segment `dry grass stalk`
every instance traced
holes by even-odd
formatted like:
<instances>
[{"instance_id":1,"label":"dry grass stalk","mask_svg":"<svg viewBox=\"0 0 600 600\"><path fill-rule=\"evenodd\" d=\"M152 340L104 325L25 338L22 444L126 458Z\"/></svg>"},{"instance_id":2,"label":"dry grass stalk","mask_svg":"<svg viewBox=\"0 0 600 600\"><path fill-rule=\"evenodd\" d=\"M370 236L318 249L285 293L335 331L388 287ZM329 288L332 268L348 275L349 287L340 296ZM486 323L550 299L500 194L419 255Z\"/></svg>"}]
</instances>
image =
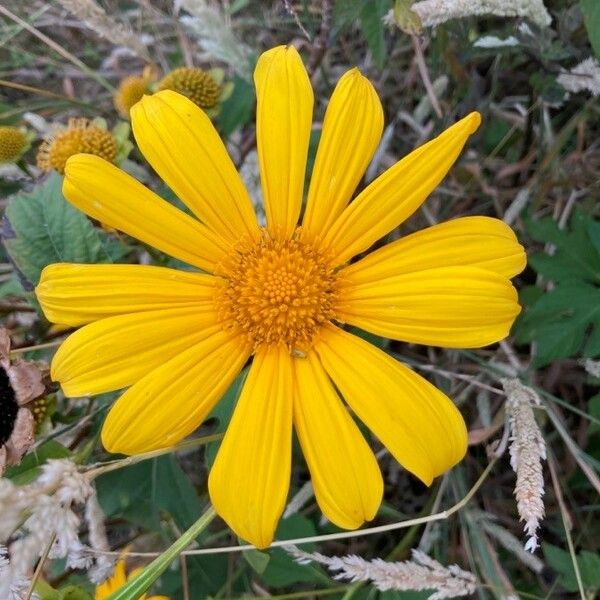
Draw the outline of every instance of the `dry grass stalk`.
<instances>
[{"instance_id":1,"label":"dry grass stalk","mask_svg":"<svg viewBox=\"0 0 600 600\"><path fill-rule=\"evenodd\" d=\"M59 4L94 31L102 37L117 45L125 46L140 57L149 62L151 60L147 49L140 39L127 27L106 13L104 9L93 0L58 0Z\"/></svg>"},{"instance_id":2,"label":"dry grass stalk","mask_svg":"<svg viewBox=\"0 0 600 600\"><path fill-rule=\"evenodd\" d=\"M525 522L524 529L528 537L524 548L533 553L538 546L537 530L544 515L543 495L545 491L542 467L542 462L546 457L546 446L540 429L535 419L532 406L540 405L540 399L533 389L524 385L517 379L503 379L502 384L507 396L507 411L509 418L511 436L509 449L511 466L517 475L515 493L520 520Z\"/></svg>"},{"instance_id":3,"label":"dry grass stalk","mask_svg":"<svg viewBox=\"0 0 600 600\"><path fill-rule=\"evenodd\" d=\"M294 546L285 546L286 551L300 564L306 564L313 562L326 566L331 572L336 572L335 579L348 579L353 582L362 581L371 582L379 591L394 590L404 591L437 590L429 596L429 600L439 600L474 594L478 581L472 573L463 570L456 565L445 567L424 553L417 550L412 550L412 560L401 562L387 562L381 559L367 560L355 555L339 557L330 557L317 553L307 553Z\"/></svg>"},{"instance_id":4,"label":"dry grass stalk","mask_svg":"<svg viewBox=\"0 0 600 600\"><path fill-rule=\"evenodd\" d=\"M411 10L418 14L423 25L434 27L452 19L483 15L492 15L510 17L526 17L541 27L546 27L550 25L552 19L541 0L421 0L411 5Z\"/></svg>"}]
</instances>

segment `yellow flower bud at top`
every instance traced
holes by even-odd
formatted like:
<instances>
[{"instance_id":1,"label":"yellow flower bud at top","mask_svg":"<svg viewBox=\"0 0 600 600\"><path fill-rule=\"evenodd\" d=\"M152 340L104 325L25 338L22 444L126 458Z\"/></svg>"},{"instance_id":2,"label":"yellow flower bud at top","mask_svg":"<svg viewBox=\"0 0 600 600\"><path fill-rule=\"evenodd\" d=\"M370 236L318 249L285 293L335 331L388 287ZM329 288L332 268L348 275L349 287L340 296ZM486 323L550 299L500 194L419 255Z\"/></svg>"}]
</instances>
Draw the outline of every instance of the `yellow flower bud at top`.
<instances>
[{"instance_id":1,"label":"yellow flower bud at top","mask_svg":"<svg viewBox=\"0 0 600 600\"><path fill-rule=\"evenodd\" d=\"M138 102L146 93L150 93L150 84L157 79L156 67L150 65L146 67L141 75L131 75L125 78L121 81L113 98L114 105L119 114L124 118L129 119L129 112L132 106Z\"/></svg>"},{"instance_id":2,"label":"yellow flower bud at top","mask_svg":"<svg viewBox=\"0 0 600 600\"><path fill-rule=\"evenodd\" d=\"M6 163L15 162L27 150L29 143L26 133L22 130L16 127L8 126L2 126L0 129L0 163Z\"/></svg>"},{"instance_id":3,"label":"yellow flower bud at top","mask_svg":"<svg viewBox=\"0 0 600 600\"><path fill-rule=\"evenodd\" d=\"M69 119L67 127L62 129L41 144L37 156L37 166L44 171L55 170L60 173L64 173L65 166L68 158L75 154L84 153L96 155L110 162L114 162L117 154L117 142L112 134L85 118Z\"/></svg>"},{"instance_id":4,"label":"yellow flower bud at top","mask_svg":"<svg viewBox=\"0 0 600 600\"><path fill-rule=\"evenodd\" d=\"M158 82L158 91L165 90L171 90L186 96L201 108L206 109L214 107L219 101L221 94L221 86L210 73L199 68L195 68L182 67L174 70L169 73Z\"/></svg>"}]
</instances>

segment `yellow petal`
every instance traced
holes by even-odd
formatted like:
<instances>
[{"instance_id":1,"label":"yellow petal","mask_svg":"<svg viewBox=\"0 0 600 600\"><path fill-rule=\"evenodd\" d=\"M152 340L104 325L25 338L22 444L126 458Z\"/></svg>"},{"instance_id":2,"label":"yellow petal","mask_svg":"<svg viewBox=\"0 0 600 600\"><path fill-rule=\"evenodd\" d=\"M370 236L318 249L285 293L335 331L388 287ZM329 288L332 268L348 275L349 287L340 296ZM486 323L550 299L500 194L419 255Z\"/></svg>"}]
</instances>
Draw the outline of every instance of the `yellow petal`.
<instances>
[{"instance_id":1,"label":"yellow petal","mask_svg":"<svg viewBox=\"0 0 600 600\"><path fill-rule=\"evenodd\" d=\"M436 138L417 149L382 174L373 182L349 205L335 222L325 237L324 246L330 246L334 254L333 263L339 264L365 250L404 221L420 206L435 187L440 183L459 155L469 136L476 131L480 123L480 115L476 112L469 115L449 128Z\"/></svg>"},{"instance_id":2,"label":"yellow petal","mask_svg":"<svg viewBox=\"0 0 600 600\"><path fill-rule=\"evenodd\" d=\"M303 229L313 237L322 237L346 206L363 175L378 145L383 127L383 111L378 97L371 83L355 68L343 74L332 95L324 117L323 127L312 175L303 222Z\"/></svg>"},{"instance_id":3,"label":"yellow petal","mask_svg":"<svg viewBox=\"0 0 600 600\"><path fill-rule=\"evenodd\" d=\"M212 304L144 312L116 316L100 320L90 324L70 335L60 347L53 358L51 372L52 379L61 383L64 394L69 397L78 397L97 394L120 389L131 385L167 361L221 330L215 310Z\"/></svg>"},{"instance_id":4,"label":"yellow petal","mask_svg":"<svg viewBox=\"0 0 600 600\"><path fill-rule=\"evenodd\" d=\"M111 594L123 586L127 580L125 572L125 559L119 559L116 564L113 575L101 584L96 587L95 594L95 600L107 600Z\"/></svg>"},{"instance_id":5,"label":"yellow petal","mask_svg":"<svg viewBox=\"0 0 600 600\"><path fill-rule=\"evenodd\" d=\"M453 348L481 347L498 341L506 337L520 309L517 293L508 279L493 272L479 268L466 266L431 269L382 278L381 280L353 285L351 276L340 285L340 306L336 312L338 320L349 323L382 336L409 342Z\"/></svg>"},{"instance_id":6,"label":"yellow petal","mask_svg":"<svg viewBox=\"0 0 600 600\"><path fill-rule=\"evenodd\" d=\"M524 250L510 227L500 220L482 216L460 218L433 226L399 239L369 254L358 262L352 264L343 270L344 275L354 284L376 283L387 277L435 268L453 266L473 266L493 271L505 277L513 277L525 268L526 258Z\"/></svg>"},{"instance_id":7,"label":"yellow petal","mask_svg":"<svg viewBox=\"0 0 600 600\"><path fill-rule=\"evenodd\" d=\"M380 471L374 455L334 389L314 352L310 352L307 357L294 360L294 423L305 458L309 468L317 502L326 517L335 524L346 529L355 529L374 518L380 505L383 492L383 483Z\"/></svg>"},{"instance_id":8,"label":"yellow petal","mask_svg":"<svg viewBox=\"0 0 600 600\"><path fill-rule=\"evenodd\" d=\"M110 316L136 312L190 306L211 301L214 297L216 279L209 275L153 266L137 265L95 265L56 263L46 267L42 272L41 279L35 291L47 319L51 322L77 326Z\"/></svg>"},{"instance_id":9,"label":"yellow petal","mask_svg":"<svg viewBox=\"0 0 600 600\"><path fill-rule=\"evenodd\" d=\"M260 548L268 546L272 541L276 527L284 508L289 488L291 465L292 413L293 378L291 357L285 348L275 347L259 350L256 354L230 423L209 476L209 490L211 500L217 512L238 536Z\"/></svg>"},{"instance_id":10,"label":"yellow petal","mask_svg":"<svg viewBox=\"0 0 600 600\"><path fill-rule=\"evenodd\" d=\"M107 226L117 229L176 258L211 272L230 248L222 239L205 226L159 197L133 178L110 163L94 155L78 154L67 160L63 190L65 196L71 203L91 217L100 221Z\"/></svg>"},{"instance_id":11,"label":"yellow petal","mask_svg":"<svg viewBox=\"0 0 600 600\"><path fill-rule=\"evenodd\" d=\"M311 84L299 54L292 46L279 46L262 54L258 61L254 74L257 96L257 113L256 120L258 156L268 228L272 236L280 237L291 236L298 221L302 199L313 106L313 94Z\"/></svg>"},{"instance_id":12,"label":"yellow petal","mask_svg":"<svg viewBox=\"0 0 600 600\"><path fill-rule=\"evenodd\" d=\"M188 207L210 228L232 244L244 236L258 237L258 228L251 200L237 171L209 117L195 104L185 96L166 89L151 96L146 96L131 109L132 129L141 152L159 175Z\"/></svg>"},{"instance_id":13,"label":"yellow petal","mask_svg":"<svg viewBox=\"0 0 600 600\"><path fill-rule=\"evenodd\" d=\"M424 379L374 346L356 336L331 326L324 331L315 348L326 370L336 386L355 413L378 437L400 464L429 486L433 479L455 465L464 457L467 446L467 432L463 418L453 403L440 391Z\"/></svg>"},{"instance_id":14,"label":"yellow petal","mask_svg":"<svg viewBox=\"0 0 600 600\"><path fill-rule=\"evenodd\" d=\"M249 356L250 350L237 335L220 330L197 344L152 370L121 396L110 410L103 427L101 436L104 447L111 453L137 454L172 446L194 431L207 416L238 374Z\"/></svg>"}]
</instances>

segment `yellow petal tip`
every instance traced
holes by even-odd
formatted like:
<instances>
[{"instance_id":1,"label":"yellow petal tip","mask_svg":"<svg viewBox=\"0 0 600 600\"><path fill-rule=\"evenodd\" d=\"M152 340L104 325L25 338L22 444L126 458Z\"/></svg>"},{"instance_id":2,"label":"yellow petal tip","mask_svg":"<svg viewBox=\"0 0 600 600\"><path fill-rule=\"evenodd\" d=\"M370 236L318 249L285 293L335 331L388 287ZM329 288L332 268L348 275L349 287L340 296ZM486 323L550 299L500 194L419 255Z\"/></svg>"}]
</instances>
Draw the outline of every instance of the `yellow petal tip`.
<instances>
[{"instance_id":1,"label":"yellow petal tip","mask_svg":"<svg viewBox=\"0 0 600 600\"><path fill-rule=\"evenodd\" d=\"M480 112L474 111L465 117L466 125L468 125L469 133L472 134L476 132L479 127L481 123L482 118Z\"/></svg>"}]
</instances>

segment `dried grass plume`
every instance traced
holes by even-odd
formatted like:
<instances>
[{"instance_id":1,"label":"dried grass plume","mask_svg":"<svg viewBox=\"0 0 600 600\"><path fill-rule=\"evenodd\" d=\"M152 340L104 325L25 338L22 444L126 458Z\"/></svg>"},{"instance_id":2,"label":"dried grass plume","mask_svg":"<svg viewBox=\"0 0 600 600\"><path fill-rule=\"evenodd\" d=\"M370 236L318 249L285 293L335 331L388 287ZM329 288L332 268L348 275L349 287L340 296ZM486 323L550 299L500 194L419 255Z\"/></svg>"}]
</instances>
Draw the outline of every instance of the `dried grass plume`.
<instances>
[{"instance_id":1,"label":"dried grass plume","mask_svg":"<svg viewBox=\"0 0 600 600\"><path fill-rule=\"evenodd\" d=\"M542 466L542 462L546 457L546 446L540 429L536 421L532 406L540 405L540 399L533 389L524 385L517 379L503 379L502 384L507 397L506 405L511 435L509 449L511 466L517 475L515 493L520 520L525 522L524 529L528 537L524 548L533 553L538 546L537 530L544 515L543 496L545 492Z\"/></svg>"},{"instance_id":2,"label":"dried grass plume","mask_svg":"<svg viewBox=\"0 0 600 600\"><path fill-rule=\"evenodd\" d=\"M367 560L355 555L339 557L330 557L317 553L307 553L291 545L284 548L299 564L307 564L313 562L323 565L333 572L337 572L335 579L348 579L353 582L362 581L370 582L380 591L394 590L405 591L436 590L427 600L440 600L474 594L478 583L475 575L454 565L446 567L418 550L412 550L412 560L401 562L387 562L381 559Z\"/></svg>"}]
</instances>

